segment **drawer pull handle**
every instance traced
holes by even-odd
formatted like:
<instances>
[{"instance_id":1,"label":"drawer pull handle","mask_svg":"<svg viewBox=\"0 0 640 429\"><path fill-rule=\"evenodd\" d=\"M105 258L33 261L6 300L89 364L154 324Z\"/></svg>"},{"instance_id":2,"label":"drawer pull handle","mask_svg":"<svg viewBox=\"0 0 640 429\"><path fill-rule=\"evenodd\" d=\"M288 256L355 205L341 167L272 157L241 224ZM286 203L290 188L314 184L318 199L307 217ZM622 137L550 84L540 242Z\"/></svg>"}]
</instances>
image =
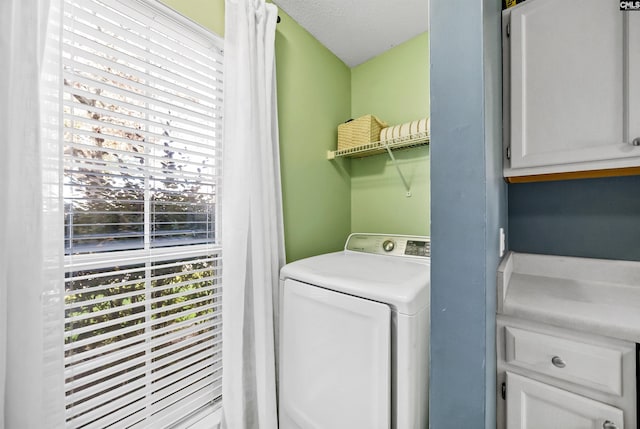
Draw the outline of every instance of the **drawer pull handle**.
<instances>
[{"instance_id":1,"label":"drawer pull handle","mask_svg":"<svg viewBox=\"0 0 640 429\"><path fill-rule=\"evenodd\" d=\"M618 426L614 423L608 420L606 420L603 424L603 429L618 429Z\"/></svg>"},{"instance_id":2,"label":"drawer pull handle","mask_svg":"<svg viewBox=\"0 0 640 429\"><path fill-rule=\"evenodd\" d=\"M558 356L554 356L551 361L553 365L557 367L558 368L563 368L566 366L566 362L561 358Z\"/></svg>"},{"instance_id":3,"label":"drawer pull handle","mask_svg":"<svg viewBox=\"0 0 640 429\"><path fill-rule=\"evenodd\" d=\"M640 137L636 137L636 138L632 140L631 145L636 146L640 146Z\"/></svg>"}]
</instances>

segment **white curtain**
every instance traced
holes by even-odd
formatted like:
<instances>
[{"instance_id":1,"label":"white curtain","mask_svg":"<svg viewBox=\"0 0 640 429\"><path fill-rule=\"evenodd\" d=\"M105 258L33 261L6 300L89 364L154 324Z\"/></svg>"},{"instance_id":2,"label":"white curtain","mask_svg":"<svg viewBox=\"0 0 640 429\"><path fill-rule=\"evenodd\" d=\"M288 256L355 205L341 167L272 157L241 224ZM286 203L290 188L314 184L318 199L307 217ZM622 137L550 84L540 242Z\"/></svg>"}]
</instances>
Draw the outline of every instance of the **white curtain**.
<instances>
[{"instance_id":1,"label":"white curtain","mask_svg":"<svg viewBox=\"0 0 640 429\"><path fill-rule=\"evenodd\" d=\"M277 8L260 0L227 0L225 16L225 82L224 161L222 209L223 282L223 429L277 429L276 350L278 291L279 270L284 262L284 248L277 120L274 49Z\"/></svg>"},{"instance_id":2,"label":"white curtain","mask_svg":"<svg viewBox=\"0 0 640 429\"><path fill-rule=\"evenodd\" d=\"M63 285L63 221L60 198L59 127L59 44L60 16L59 0L0 0L0 143L0 429L52 429L64 426L62 346L63 310L61 296Z\"/></svg>"}]
</instances>

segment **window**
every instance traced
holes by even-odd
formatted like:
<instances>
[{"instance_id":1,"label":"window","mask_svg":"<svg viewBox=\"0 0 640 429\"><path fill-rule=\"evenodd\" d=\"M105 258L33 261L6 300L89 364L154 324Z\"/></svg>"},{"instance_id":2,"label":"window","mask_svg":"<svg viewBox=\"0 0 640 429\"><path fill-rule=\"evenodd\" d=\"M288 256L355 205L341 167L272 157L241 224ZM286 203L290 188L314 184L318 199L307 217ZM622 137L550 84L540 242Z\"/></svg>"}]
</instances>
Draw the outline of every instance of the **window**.
<instances>
[{"instance_id":1,"label":"window","mask_svg":"<svg viewBox=\"0 0 640 429\"><path fill-rule=\"evenodd\" d=\"M213 403L219 403L221 396L221 251L218 226L222 131L222 44L216 37L159 4L151 1L86 0L64 0L63 41L64 178L66 275L65 312L65 388L67 428L139 427L167 427Z\"/></svg>"}]
</instances>

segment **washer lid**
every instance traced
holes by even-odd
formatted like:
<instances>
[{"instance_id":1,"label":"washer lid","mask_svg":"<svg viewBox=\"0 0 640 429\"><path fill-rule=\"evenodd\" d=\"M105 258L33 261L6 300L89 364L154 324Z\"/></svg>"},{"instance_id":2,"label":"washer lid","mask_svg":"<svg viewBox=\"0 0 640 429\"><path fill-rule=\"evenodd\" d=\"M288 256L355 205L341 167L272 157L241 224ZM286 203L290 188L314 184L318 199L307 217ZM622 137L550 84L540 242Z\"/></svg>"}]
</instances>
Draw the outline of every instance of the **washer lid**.
<instances>
[{"instance_id":1,"label":"washer lid","mask_svg":"<svg viewBox=\"0 0 640 429\"><path fill-rule=\"evenodd\" d=\"M356 296L388 304L400 313L412 314L429 305L430 265L428 257L419 260L346 251L341 251L298 260L283 267L280 275L281 281L289 278L310 284Z\"/></svg>"}]
</instances>

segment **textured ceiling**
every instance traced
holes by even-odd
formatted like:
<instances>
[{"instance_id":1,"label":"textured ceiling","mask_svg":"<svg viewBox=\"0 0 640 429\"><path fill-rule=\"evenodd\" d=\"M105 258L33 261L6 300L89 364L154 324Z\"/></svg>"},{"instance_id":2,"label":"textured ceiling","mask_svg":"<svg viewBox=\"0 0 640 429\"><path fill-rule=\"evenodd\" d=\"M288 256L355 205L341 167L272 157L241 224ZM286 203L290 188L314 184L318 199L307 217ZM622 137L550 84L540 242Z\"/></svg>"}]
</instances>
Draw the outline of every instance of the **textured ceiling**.
<instances>
[{"instance_id":1,"label":"textured ceiling","mask_svg":"<svg viewBox=\"0 0 640 429\"><path fill-rule=\"evenodd\" d=\"M318 40L350 67L360 64L428 30L428 0L273 0L277 5L314 36Z\"/></svg>"}]
</instances>

